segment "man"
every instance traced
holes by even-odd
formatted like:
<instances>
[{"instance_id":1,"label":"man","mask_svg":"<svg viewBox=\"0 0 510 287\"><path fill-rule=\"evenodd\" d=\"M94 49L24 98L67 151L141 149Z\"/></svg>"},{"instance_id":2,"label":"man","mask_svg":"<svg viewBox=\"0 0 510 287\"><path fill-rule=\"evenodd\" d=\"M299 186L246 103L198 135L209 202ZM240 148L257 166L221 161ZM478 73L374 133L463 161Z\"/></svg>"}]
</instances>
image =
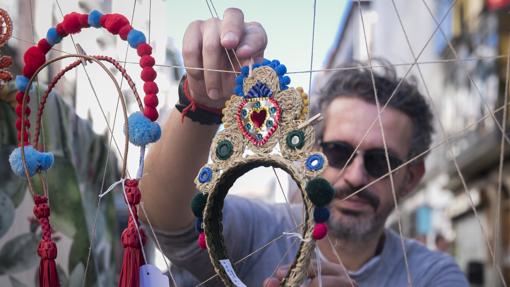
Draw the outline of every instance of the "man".
<instances>
[{"instance_id":1,"label":"man","mask_svg":"<svg viewBox=\"0 0 510 287\"><path fill-rule=\"evenodd\" d=\"M395 206L389 175L371 184L388 171L384 145L388 148L388 156L392 169L429 148L432 130L431 115L427 105L414 86L404 82L380 117L383 133L378 122L369 130L371 123L378 118L377 104L382 106L387 102L398 82L394 74L380 73L374 75L379 104L375 101L370 70L356 69L352 71L332 75L320 96L315 110L323 113L325 120L318 128L319 144L331 163L323 175L337 191L336 197L330 205L329 238L316 242L320 252L320 275L316 263L310 265L307 286L332 286L407 286L410 279L413 286L467 286L464 276L451 257L430 251L413 241L402 241L398 235L384 228L386 219ZM188 279L182 286L192 286L205 281L214 275L207 253L196 246L197 234L193 227L194 217L189 208L190 202L195 193L193 180L199 169L207 160L209 146L218 126L197 123L185 116L181 124L181 113L173 111L164 126L161 140L152 147L146 162L146 175L142 181L144 204L165 253ZM185 66L219 70L231 70L225 51L234 52L244 65L251 59L260 60L267 42L266 34L259 23L244 23L243 13L236 9L227 9L222 20L213 19L193 22L188 28L184 38L183 53ZM224 209L224 234L231 261L236 262L285 232L292 231L295 226L292 215L284 205L270 205L234 197L227 197ZM294 256L297 245L293 237L273 242L235 266L239 276L247 286L278 286ZM187 69L190 94L202 107L221 108L230 96L234 83L232 74L196 69ZM415 188L425 171L423 157L393 172L393 185L397 198L403 197ZM359 149L344 171L340 172L350 154L361 141ZM205 286L222 286L221 282L216 278L206 282ZM347 196L364 187L363 191L345 200ZM404 261L403 244L407 255Z\"/></svg>"}]
</instances>

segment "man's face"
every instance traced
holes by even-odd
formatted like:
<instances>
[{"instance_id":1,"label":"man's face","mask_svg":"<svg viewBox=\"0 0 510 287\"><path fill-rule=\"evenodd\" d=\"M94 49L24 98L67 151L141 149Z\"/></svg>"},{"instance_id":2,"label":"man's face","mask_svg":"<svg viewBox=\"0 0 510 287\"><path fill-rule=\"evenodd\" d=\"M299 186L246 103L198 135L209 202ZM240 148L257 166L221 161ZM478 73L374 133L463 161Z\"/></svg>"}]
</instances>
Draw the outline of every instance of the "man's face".
<instances>
[{"instance_id":1,"label":"man's face","mask_svg":"<svg viewBox=\"0 0 510 287\"><path fill-rule=\"evenodd\" d=\"M383 137L378 120L373 126L360 146L358 154L353 158L342 174L340 172L342 167L329 166L324 172L322 176L332 184L336 191L336 196L330 206L331 216L329 221L330 233L337 238L351 240L361 240L374 235L381 231L388 216L394 207L394 202L391 184L389 176L373 184L358 194L346 200L344 198L378 178L370 174L365 165L363 154L369 151L384 151ZM376 106L354 97L343 97L335 99L326 110L326 120L322 142L340 142L355 147L360 143L373 122L378 116L378 111ZM407 156L409 152L412 132L412 124L410 118L398 110L388 107L381 115L384 136L389 153L403 162L407 160ZM401 197L413 189L423 174L423 162L407 166L393 173L393 180L397 198ZM383 167L387 166L384 156Z\"/></svg>"}]
</instances>

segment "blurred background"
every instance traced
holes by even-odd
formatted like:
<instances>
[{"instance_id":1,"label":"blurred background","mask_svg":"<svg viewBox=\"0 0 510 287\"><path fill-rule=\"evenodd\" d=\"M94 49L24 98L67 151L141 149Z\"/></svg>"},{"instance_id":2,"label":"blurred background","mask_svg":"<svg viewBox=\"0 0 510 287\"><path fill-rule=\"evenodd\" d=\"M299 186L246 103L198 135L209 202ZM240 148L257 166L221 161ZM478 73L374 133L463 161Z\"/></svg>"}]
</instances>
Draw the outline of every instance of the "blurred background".
<instances>
[{"instance_id":1,"label":"blurred background","mask_svg":"<svg viewBox=\"0 0 510 287\"><path fill-rule=\"evenodd\" d=\"M510 33L510 0L397 0L359 1L335 0L303 1L228 1L114 0L110 1L0 0L0 7L9 13L14 24L13 37L0 50L0 54L13 56L14 64L7 70L19 75L24 51L46 35L47 29L62 21L64 15L74 11L87 13L94 9L107 13L122 13L131 20L132 26L144 32L152 46L158 74L160 121L165 120L177 98L177 84L183 73L181 51L183 34L188 24L197 19L206 19L231 7L242 8L247 21L258 21L266 28L269 40L265 56L270 59L278 59L287 66L293 85L310 91L312 101L331 69L351 60L368 60L360 11L363 15L370 57L383 57L395 65L398 74L414 80L431 103L436 119L436 133L427 163L427 173L418 190L400 203L404 235L420 241L430 248L450 253L455 258L473 286L503 286L494 268L495 264L502 268L506 281L510 283L510 168L499 163L507 158L509 146L501 146L501 126L507 126L503 114ZM57 162L48 175L55 238L59 241L59 271L67 287L81 286L92 237L93 241L86 286L113 286L120 267L119 235L127 220L127 213L121 192L115 192L98 203L97 195L120 178L121 151L123 147L123 123L113 85L99 68L90 64L66 73L50 97L43 120L44 126L43 139L46 149L55 152ZM17 146L14 124L15 91L13 83L2 83L0 104L0 286L33 286L38 259L36 254L38 227L32 216L32 200L26 190L26 184L12 174L7 163L8 154ZM76 52L73 43L79 43L88 55L107 55L121 62L140 88L138 57L133 49L127 49L127 43L101 29L89 29L71 38L67 37L50 52L49 58ZM285 195L293 199L296 188L283 171L276 171L282 182L283 194L272 170L262 168L249 173L238 180L230 192L270 202L285 202ZM71 61L63 61L49 67L39 75L39 85L32 91L35 97L43 92L45 84ZM130 147L128 165L131 175L136 172L139 151ZM164 271L167 267L153 246L148 248L157 265ZM451 156L456 158L466 186L462 183ZM491 257L484 234L494 250L495 258ZM123 92L129 95L133 93L124 81ZM136 104L132 99L128 104L130 112L135 110ZM393 216L388 224L396 225L397 217ZM120 73L112 69L113 73L120 79ZM34 100L32 111L38 107ZM439 122L444 126L444 135Z\"/></svg>"}]
</instances>

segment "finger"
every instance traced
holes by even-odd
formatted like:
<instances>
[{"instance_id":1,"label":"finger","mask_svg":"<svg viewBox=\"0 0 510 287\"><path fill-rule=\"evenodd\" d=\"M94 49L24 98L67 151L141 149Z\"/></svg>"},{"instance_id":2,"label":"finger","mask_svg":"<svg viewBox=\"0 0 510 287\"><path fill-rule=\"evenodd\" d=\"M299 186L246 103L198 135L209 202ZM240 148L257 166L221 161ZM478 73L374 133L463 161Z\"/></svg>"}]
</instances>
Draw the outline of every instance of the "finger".
<instances>
[{"instance_id":1,"label":"finger","mask_svg":"<svg viewBox=\"0 0 510 287\"><path fill-rule=\"evenodd\" d=\"M327 287L348 287L357 286L357 285L353 283L351 285L351 281L347 278L343 276L322 276L319 278L320 277L313 278L309 284L307 285L310 287L320 287L318 286Z\"/></svg>"},{"instance_id":2,"label":"finger","mask_svg":"<svg viewBox=\"0 0 510 287\"><path fill-rule=\"evenodd\" d=\"M264 280L263 287L279 287L280 285L280 281L276 278L272 277L270 278L266 278L268 279Z\"/></svg>"},{"instance_id":3,"label":"finger","mask_svg":"<svg viewBox=\"0 0 510 287\"><path fill-rule=\"evenodd\" d=\"M193 67L198 68L202 67L202 36L201 27L204 22L199 20L191 23L187 28L184 35L183 40L183 45L182 49L184 64L187 67ZM203 80L203 71L196 69L186 69L189 78L196 80Z\"/></svg>"},{"instance_id":4,"label":"finger","mask_svg":"<svg viewBox=\"0 0 510 287\"><path fill-rule=\"evenodd\" d=\"M250 22L245 25L244 37L241 40L236 51L236 52L240 58L246 59L261 55L263 55L263 52L266 47L267 43L267 36L265 31L261 24L256 22Z\"/></svg>"},{"instance_id":5,"label":"finger","mask_svg":"<svg viewBox=\"0 0 510 287\"><path fill-rule=\"evenodd\" d=\"M284 265L286 266L279 267L276 272L275 274L278 279L283 279L287 274L289 270L289 265Z\"/></svg>"},{"instance_id":6,"label":"finger","mask_svg":"<svg viewBox=\"0 0 510 287\"><path fill-rule=\"evenodd\" d=\"M213 100L217 100L220 98L221 84L221 74L216 71L207 71L207 69L221 69L224 65L223 63L225 55L225 49L220 45L219 24L219 20L215 19L209 19L203 27L203 43L202 52L204 72L204 78L206 90L208 97Z\"/></svg>"},{"instance_id":7,"label":"finger","mask_svg":"<svg viewBox=\"0 0 510 287\"><path fill-rule=\"evenodd\" d=\"M345 269L339 264L334 263L330 262L326 262L321 260L320 262L321 272L322 275L333 275L337 276L341 275L343 276L347 276ZM318 269L317 262L316 260L312 260L310 265L308 267L308 273L311 275L316 275L316 270Z\"/></svg>"},{"instance_id":8,"label":"finger","mask_svg":"<svg viewBox=\"0 0 510 287\"><path fill-rule=\"evenodd\" d=\"M221 43L224 48L228 49L232 49L236 48L239 43L240 39L243 38L244 30L244 16L241 10L234 8L230 8L225 10L222 22L221 23Z\"/></svg>"}]
</instances>

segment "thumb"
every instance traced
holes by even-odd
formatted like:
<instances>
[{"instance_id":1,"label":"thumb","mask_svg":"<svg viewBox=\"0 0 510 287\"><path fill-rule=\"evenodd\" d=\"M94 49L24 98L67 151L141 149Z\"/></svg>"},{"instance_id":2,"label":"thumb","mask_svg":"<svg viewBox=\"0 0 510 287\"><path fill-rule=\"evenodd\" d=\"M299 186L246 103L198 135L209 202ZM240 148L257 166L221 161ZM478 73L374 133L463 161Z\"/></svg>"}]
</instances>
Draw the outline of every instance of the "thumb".
<instances>
[{"instance_id":1,"label":"thumb","mask_svg":"<svg viewBox=\"0 0 510 287\"><path fill-rule=\"evenodd\" d=\"M279 287L280 283L280 282L277 278L271 277L264 280L263 287Z\"/></svg>"}]
</instances>

